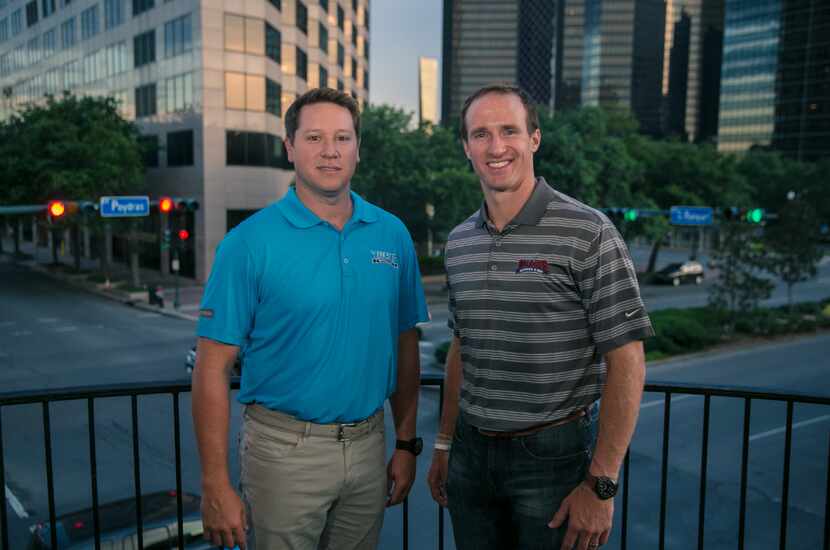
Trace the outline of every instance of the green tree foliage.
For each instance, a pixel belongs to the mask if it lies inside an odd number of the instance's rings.
[[[0,130],[0,200],[8,204],[39,204],[54,198],[75,199],[94,199],[102,195],[132,191],[140,185],[143,169],[137,128],[119,115],[114,98],[78,97],[67,94],[58,98],[49,96],[44,104],[29,105],[2,123]]]

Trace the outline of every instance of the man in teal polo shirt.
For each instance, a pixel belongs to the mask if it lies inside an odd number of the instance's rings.
[[[350,191],[350,181],[359,160],[359,115],[357,103],[348,95],[329,89],[314,89],[299,97],[285,114],[286,149],[296,171],[296,184],[281,201],[260,211],[229,233],[220,245],[201,306],[196,367],[193,380],[193,414],[202,468],[203,520],[207,539],[218,545],[264,549],[375,548],[385,507],[401,502],[411,488],[420,441],[414,435],[420,372],[416,323],[428,320],[415,252],[408,231],[396,217],[372,205]],[[243,366],[239,401],[246,405],[240,447],[242,500],[231,486],[227,463],[229,416],[228,382],[230,369],[241,349]],[[389,396],[398,440],[384,476],[385,455],[383,404]]]

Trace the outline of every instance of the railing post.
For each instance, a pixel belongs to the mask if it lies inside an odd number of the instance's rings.
[[[665,395],[664,415],[662,459],[661,486],[660,513],[659,550],[665,550],[665,545],[666,512],[667,504],[667,486],[668,462],[670,419],[671,403],[672,393],[667,391]]]
[[[782,489],[781,512],[780,535],[780,546],[781,550],[786,550],[786,539],[788,515],[789,495],[789,481],[792,440],[793,418],[793,411],[794,405],[793,401],[787,401],[787,413],[785,439],[784,459]]]
[[[140,465],[138,418],[137,396],[132,394],[131,399],[132,431],[133,461],[134,488],[136,503],[137,548],[143,548],[143,522]]]
[[[751,398],[745,398],[742,449],[741,472],[740,497],[739,524],[739,535],[738,546],[739,550],[743,550],[745,537],[747,485],[748,479],[748,463],[749,441],[751,406]]]
[[[54,485],[53,465],[52,458],[51,431],[50,423],[49,402],[47,399],[42,402],[42,412],[44,435],[44,444],[47,473],[48,508],[50,529],[50,542],[52,548],[57,548],[57,531],[55,506]]]
[[[0,505],[0,544],[3,550],[9,550],[8,524],[7,511],[6,507],[5,495],[4,493],[2,505]],[[0,484],[5,492],[5,474],[4,451],[3,440],[2,417],[3,408],[0,406]]]
[[[704,536],[707,476],[708,462],[708,447],[710,414],[710,406],[711,396],[707,394],[704,399],[704,413],[702,433],[701,468],[699,507],[698,546],[698,550],[704,550]]]
[[[179,401],[179,393],[174,391],[173,396],[174,432],[175,464],[176,484],[177,515],[178,545],[179,550],[185,550],[184,543],[183,518],[182,479],[181,448],[181,435]]]
[[[88,398],[87,404],[90,464],[91,488],[94,535],[94,540],[95,550],[100,550],[101,546],[101,535],[97,480],[97,466],[95,426],[94,398]]]

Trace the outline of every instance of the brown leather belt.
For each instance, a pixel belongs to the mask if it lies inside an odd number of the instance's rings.
[[[508,432],[500,431],[490,431],[477,428],[477,431],[482,435],[495,438],[512,438],[530,435],[546,429],[559,426],[564,425],[580,418],[586,415],[586,409],[583,408],[564,418],[546,423],[540,424],[524,430]]]

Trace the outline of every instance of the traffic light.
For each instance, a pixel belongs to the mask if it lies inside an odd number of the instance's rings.
[[[747,211],[745,215],[746,222],[757,224],[762,222],[764,218],[764,210],[760,208],[752,208]]]
[[[180,229],[178,232],[178,237],[182,244],[186,243],[188,240],[190,236],[189,231],[186,229]]]
[[[721,210],[721,216],[723,220],[728,222],[735,221],[739,218],[739,209],[735,207],[723,207]]]
[[[634,208],[626,208],[624,211],[624,217],[625,221],[629,222],[633,222],[637,220],[639,216],[639,211]]]
[[[66,203],[62,201],[57,200],[53,200],[48,203],[47,210],[51,220],[58,220],[66,214]]]
[[[190,212],[195,211],[199,209],[199,203],[197,200],[190,198],[175,198],[175,209],[180,212]]]
[[[165,214],[170,213],[173,208],[173,200],[169,197],[161,197],[158,203],[160,212],[165,213]]]

